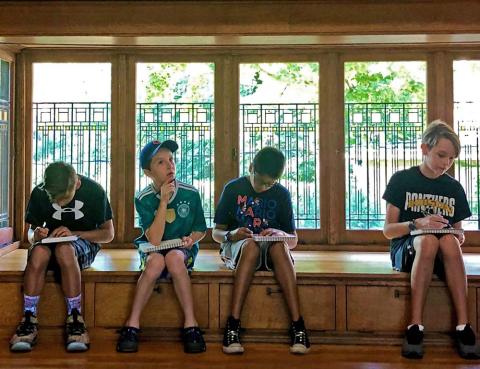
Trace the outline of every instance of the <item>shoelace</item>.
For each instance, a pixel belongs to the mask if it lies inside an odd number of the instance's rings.
[[[294,341],[298,343],[305,344],[306,342],[306,333],[303,331],[299,331],[294,333],[295,340]]]
[[[186,336],[190,336],[191,340],[191,341],[196,342],[201,341],[202,337],[201,335],[203,332],[197,327],[189,329],[183,333]]]
[[[35,324],[31,322],[31,315],[27,314],[25,316],[25,321],[21,322],[16,332],[18,336],[25,336],[30,334],[34,332],[35,328]]]
[[[291,330],[292,336],[293,344],[298,343],[305,345],[307,345],[307,336],[306,331],[303,325],[303,324],[299,327],[292,324]]]
[[[71,323],[67,323],[67,330],[69,335],[82,335],[85,331],[85,327],[84,323],[80,322],[78,319],[78,314],[74,309],[72,312],[72,316],[73,320]]]
[[[234,343],[240,342],[239,341],[239,331],[237,330],[229,329],[227,333],[227,339],[229,344]]]
[[[137,333],[131,328],[122,328],[120,331],[120,333],[121,337],[128,341],[136,341],[137,339]]]

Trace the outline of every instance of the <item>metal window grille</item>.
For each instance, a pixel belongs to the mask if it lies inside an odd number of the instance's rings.
[[[33,103],[33,157],[32,180],[34,186],[42,181],[44,170],[48,164],[57,161],[64,161],[73,165],[77,172],[90,178],[101,184],[108,193],[110,185],[110,128],[111,112],[110,103],[104,102],[50,102],[46,103]]]
[[[248,174],[249,166],[256,152],[264,146],[272,146],[277,148],[285,154],[286,160],[286,165],[284,173],[280,181],[291,193],[296,224],[297,228],[320,228],[319,187],[320,181],[319,177],[318,104],[241,104],[240,109],[240,170],[243,175]]]
[[[390,178],[396,171],[421,163],[421,153],[419,148],[426,117],[426,103],[345,103],[345,132],[346,224],[347,229],[382,229],[386,211],[386,205],[382,198],[383,193]]]

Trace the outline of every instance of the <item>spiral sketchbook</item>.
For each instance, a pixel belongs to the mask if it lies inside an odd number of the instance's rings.
[[[35,243],[36,244],[48,244],[65,242],[69,242],[78,240],[78,236],[74,235],[70,235],[72,236],[54,237],[48,237],[41,240]]]
[[[254,241],[259,242],[271,242],[286,241],[293,240],[297,237],[291,235],[273,236],[267,236],[253,235],[253,237]]]
[[[452,234],[459,235],[464,233],[464,229],[448,228],[444,228],[440,229],[417,229],[410,232],[410,235],[415,236],[415,235],[430,234]]]
[[[145,253],[149,253],[164,250],[183,246],[183,242],[182,240],[178,238],[178,239],[167,240],[165,241],[161,241],[159,245],[154,245],[148,242],[141,243],[138,248],[141,252]]]

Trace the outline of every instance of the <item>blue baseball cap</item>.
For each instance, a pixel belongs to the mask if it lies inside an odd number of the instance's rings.
[[[158,152],[161,148],[165,148],[169,150],[173,153],[178,149],[178,145],[175,141],[171,140],[166,140],[162,142],[158,141],[157,139],[146,144],[143,148],[140,153],[140,165],[142,169],[149,169],[150,164],[151,160]]]

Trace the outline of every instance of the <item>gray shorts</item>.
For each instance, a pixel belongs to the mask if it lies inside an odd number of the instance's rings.
[[[220,255],[226,266],[228,269],[235,270],[239,260],[240,260],[242,249],[243,251],[243,246],[249,239],[244,239],[236,242],[225,242],[221,244],[220,249]],[[269,252],[270,246],[275,242],[257,242],[257,244],[260,248],[260,253],[257,262],[256,270],[265,270],[270,271],[274,270],[274,266]],[[289,249],[288,251],[289,255],[294,264],[294,260]]]

